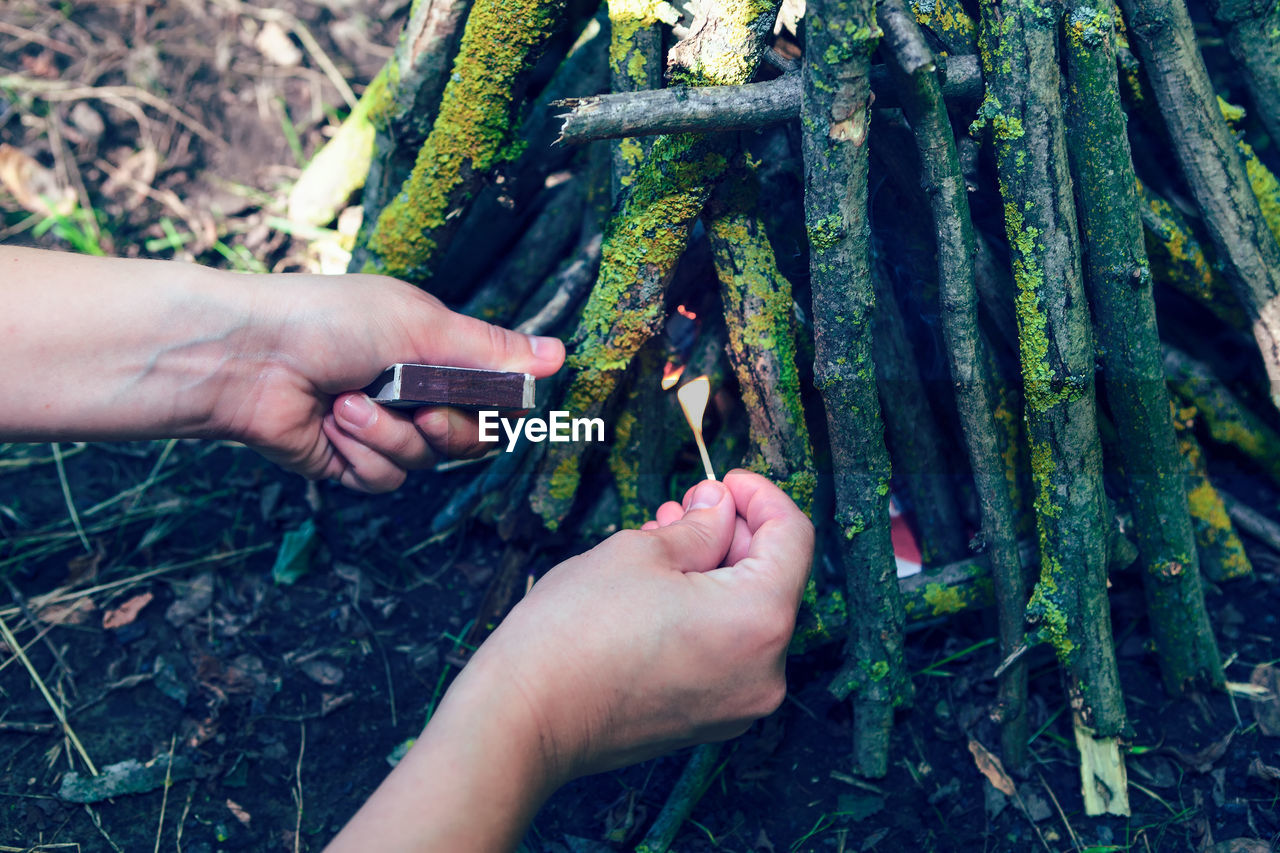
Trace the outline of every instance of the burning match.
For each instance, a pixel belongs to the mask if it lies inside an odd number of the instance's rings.
[[[716,480],[702,432],[703,417],[710,395],[710,379],[704,375],[689,381],[677,391],[677,397],[688,422],[694,434],[695,439],[704,467],[707,479]]]

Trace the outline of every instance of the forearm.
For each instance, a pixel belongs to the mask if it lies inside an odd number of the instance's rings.
[[[540,806],[557,784],[538,737],[535,718],[517,687],[479,656],[459,675],[419,740],[327,849],[327,853],[374,850],[398,853],[413,851],[453,851],[460,853],[497,853],[514,849]]]
[[[210,435],[215,407],[232,384],[255,371],[252,318],[253,280],[198,266],[173,262],[108,259],[0,246],[0,400],[0,439],[116,439]]]

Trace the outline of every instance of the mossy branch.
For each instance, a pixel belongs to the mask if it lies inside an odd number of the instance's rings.
[[[1084,279],[1091,305],[1107,400],[1114,419],[1120,462],[1124,469],[1141,562],[1148,615],[1166,688],[1174,696],[1204,686],[1221,686],[1223,679],[1220,658],[1205,604],[1197,554],[1162,365],[1162,359],[1134,174],[1117,83],[1114,37],[1116,8],[1107,0],[1100,5],[1084,4],[1069,8],[1066,19],[1068,153],[1077,194],[1084,251]]]
[[[1015,279],[1020,349],[1041,556],[1040,575],[1028,611],[1040,634],[1057,652],[1078,731],[1086,729],[1115,760],[1098,766],[1120,769],[1109,777],[1082,777],[1086,813],[1128,814],[1128,803],[1117,739],[1126,727],[1111,632],[1106,573],[1107,522],[1094,393],[1094,348],[1082,278],[1075,210],[1064,139],[1057,46],[1057,6],[1050,2],[1004,4],[983,0],[981,32],[987,99],[981,114],[991,124]],[[1099,785],[1110,794],[1099,799]]]
[[[807,15],[808,42],[803,71],[801,121],[805,174],[805,217],[809,238],[815,350],[814,381],[824,400],[830,439],[838,531],[848,600],[858,605],[849,609],[846,664],[832,688],[854,692],[853,767],[859,772],[875,778],[886,774],[893,708],[910,700],[910,686],[903,659],[903,614],[889,532],[888,501],[890,471],[872,361],[871,313],[875,300],[870,278],[867,208],[867,145],[871,98],[869,57],[880,36],[872,3],[865,0],[820,0],[809,5]]]
[[[1234,140],[1223,117],[1203,61],[1197,49],[1195,33],[1183,0],[1120,0],[1128,28],[1157,101],[1182,172],[1199,207],[1228,278],[1241,301],[1270,381],[1272,402],[1280,407],[1280,247],[1265,221]]]
[[[796,360],[794,307],[790,282],[780,273],[763,224],[757,216],[759,188],[753,165],[739,153],[727,179],[721,185],[710,207],[712,213],[708,230],[728,331],[728,353],[750,421],[751,452],[748,466],[778,482],[807,513],[811,511],[816,479]]]
[[[477,0],[467,19],[466,28],[432,130],[418,152],[414,168],[394,198],[379,212],[367,239],[367,252],[356,252],[352,267],[422,282],[430,279],[462,220],[458,213],[470,203],[493,168],[514,158],[518,151],[513,147],[515,122],[529,72],[562,16],[565,0]]]
[[[1027,599],[1025,574],[1016,539],[1016,511],[1011,494],[1012,485],[999,442],[1001,427],[995,414],[1001,405],[988,368],[989,357],[979,325],[973,260],[977,250],[965,183],[932,56],[901,0],[882,0],[878,11],[896,71],[907,117],[912,126],[922,171],[921,179],[930,201],[937,246],[938,274],[943,330],[960,420],[981,512],[982,539],[994,582],[1003,660],[1009,658],[1024,642],[1024,616]],[[1025,765],[1027,736],[1026,693],[1026,664],[1020,661],[1008,666],[999,679],[1002,714],[1002,751],[1006,765],[1016,769]]]

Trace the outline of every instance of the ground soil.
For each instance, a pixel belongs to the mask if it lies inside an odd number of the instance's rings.
[[[81,806],[57,797],[66,776],[85,769],[30,676],[7,649],[0,657],[0,849],[150,850],[320,850],[389,769],[388,756],[416,734],[456,670],[486,592],[506,560],[538,573],[585,543],[511,552],[496,531],[477,522],[432,542],[426,508],[467,481],[468,471],[416,475],[396,494],[368,498],[284,474],[241,446],[187,442],[63,446],[60,466],[48,445],[0,445],[0,610],[96,766],[175,755],[189,770],[170,786]],[[1250,766],[1280,767],[1280,739],[1261,734],[1249,699],[1220,692],[1171,701],[1161,687],[1135,575],[1122,570],[1113,577],[1114,626],[1131,723],[1131,818],[1083,818],[1072,737],[1055,664],[1043,649],[1031,653],[1032,767],[1016,781],[1018,802],[998,792],[977,769],[970,743],[996,747],[993,624],[985,614],[963,614],[914,631],[907,647],[917,698],[898,718],[889,776],[869,782],[849,774],[850,712],[825,690],[841,661],[833,644],[790,660],[788,698],[781,710],[726,747],[712,785],[674,842],[679,851],[1040,850],[1266,850],[1280,835],[1278,782],[1250,775]],[[112,254],[186,257],[226,265],[238,246],[270,268],[305,266],[304,246],[270,224],[300,166],[284,128],[291,126],[305,159],[332,131],[340,97],[310,56],[284,66],[255,46],[264,23],[251,6],[225,2],[46,4],[22,0],[0,10],[3,73],[86,87],[134,86],[164,98],[232,146],[214,146],[174,116],[91,93],[50,102],[20,87],[0,88],[0,139],[31,153],[100,210],[100,245]],[[525,842],[528,850],[556,853],[630,849],[647,830],[688,758],[685,753],[568,785],[541,810]],[[1248,682],[1255,667],[1280,659],[1280,556],[1250,540],[1254,577],[1210,588],[1209,605],[1232,682]],[[407,4],[374,0],[271,3],[305,23],[348,80],[367,81],[385,58]],[[1277,493],[1222,459],[1214,461],[1221,478],[1262,512],[1279,519]],[[316,532],[294,584],[278,583],[271,573],[287,540],[310,525]],[[38,237],[21,207],[1,196],[6,240],[66,248],[53,231]],[[128,165],[147,193],[107,181]],[[178,245],[147,249],[176,229],[187,235]],[[149,146],[157,152],[152,169],[130,158]],[[39,596],[65,588],[76,597],[50,604]]]

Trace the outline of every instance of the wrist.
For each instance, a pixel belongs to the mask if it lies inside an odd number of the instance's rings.
[[[564,781],[547,755],[537,709],[530,705],[528,694],[495,657],[478,654],[456,679],[415,745],[328,848],[331,853],[348,850],[420,851],[494,851],[514,849],[541,804]]]

